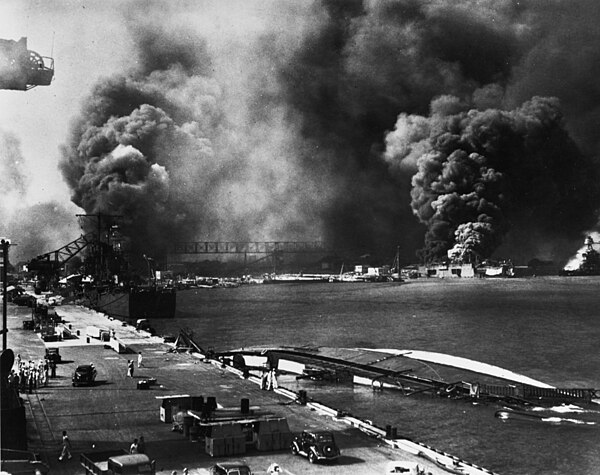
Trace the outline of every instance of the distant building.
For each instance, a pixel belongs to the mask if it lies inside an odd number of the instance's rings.
[[[442,264],[434,264],[426,266],[419,266],[419,273],[421,276],[442,278],[474,278],[476,275],[475,269],[472,264],[456,263],[446,263]]]

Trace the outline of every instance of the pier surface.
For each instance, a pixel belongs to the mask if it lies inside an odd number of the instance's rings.
[[[25,361],[43,359],[46,347],[58,347],[62,358],[55,378],[50,378],[47,386],[20,394],[26,406],[29,451],[37,452],[53,474],[80,474],[84,472],[79,462],[79,453],[128,448],[134,438],[145,437],[147,454],[156,461],[157,474],[182,473],[184,466],[192,474],[205,474],[208,467],[219,461],[245,460],[255,474],[266,473],[267,468],[275,461],[286,474],[384,474],[387,463],[392,460],[413,461],[433,475],[449,473],[430,460],[393,446],[382,438],[369,435],[343,420],[308,406],[297,404],[283,393],[261,390],[258,385],[219,365],[206,362],[192,354],[172,352],[173,346],[156,337],[104,315],[79,306],[60,306],[55,308],[74,337],[58,342],[45,342],[33,331],[23,329],[23,321],[31,318],[31,309],[10,304],[8,319],[8,346]],[[291,455],[289,450],[266,452],[250,451],[243,455],[213,458],[205,452],[203,442],[187,440],[181,433],[171,431],[171,423],[161,422],[159,415],[160,401],[157,397],[183,394],[215,398],[220,407],[240,407],[241,399],[248,398],[251,406],[286,419],[292,432],[298,433],[306,429],[334,431],[342,455],[336,464],[310,464],[306,458]],[[98,370],[97,383],[91,387],[73,387],[70,381],[76,365],[93,363]],[[87,336],[87,326],[94,326],[113,333],[112,343],[119,342],[128,352],[119,354],[104,341]],[[73,459],[66,461],[58,461],[63,430],[67,431],[73,446]],[[137,390],[137,381],[155,377],[156,381],[149,390]],[[135,360],[134,378],[127,376],[127,360]],[[143,367],[137,368],[137,355],[141,351],[143,356]],[[470,470],[464,473],[487,473]]]

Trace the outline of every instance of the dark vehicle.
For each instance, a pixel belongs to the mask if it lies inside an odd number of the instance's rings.
[[[6,473],[16,475],[45,475],[49,473],[49,466],[45,463],[39,460],[39,455],[33,452],[21,450],[2,448],[0,464],[1,468],[1,473]]]
[[[210,467],[210,475],[252,475],[251,469],[248,465],[242,462],[220,462]]]
[[[90,364],[91,365],[81,365],[77,367],[75,371],[73,376],[72,381],[73,386],[84,385],[93,385],[97,374],[96,370],[94,366]]]
[[[13,303],[19,306],[25,306],[32,307],[35,300],[30,295],[26,294],[19,294],[15,296],[14,296],[12,300]]]
[[[156,462],[152,460],[145,454],[129,454],[124,450],[115,450],[113,451],[89,452],[80,454],[80,462],[85,470],[85,474],[90,475],[131,475],[135,474],[154,475],[156,472],[155,466]]]
[[[149,320],[147,319],[137,319],[136,324],[136,330],[140,330],[149,332],[151,335],[155,335],[156,333],[155,329],[151,326]]]
[[[303,431],[300,435],[296,436],[293,441],[291,447],[292,454],[297,455],[299,454],[307,457],[310,463],[314,463],[318,461],[335,461],[340,455],[340,451],[335,442],[333,433],[326,431]]]
[[[46,350],[45,359],[49,361],[47,362],[61,363],[62,359],[58,348],[47,348]]]

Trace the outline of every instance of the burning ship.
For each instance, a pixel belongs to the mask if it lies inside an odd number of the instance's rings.
[[[587,276],[600,275],[600,253],[594,249],[595,242],[591,236],[587,236],[584,242],[584,246],[572,260],[560,271],[560,275],[567,276]]]
[[[60,282],[70,287],[75,297],[82,301],[84,305],[119,319],[164,318],[174,318],[176,310],[176,288],[159,285],[152,268],[152,259],[144,256],[148,267],[149,278],[143,279],[131,273],[128,261],[121,252],[120,241],[108,238],[105,242],[100,239],[100,233],[89,233],[83,235],[59,249],[39,256],[30,261],[28,268],[38,274],[37,290],[43,290]],[[83,272],[71,275],[59,281],[58,277],[60,270],[85,248],[86,254],[81,267]],[[105,235],[114,237],[114,229]]]

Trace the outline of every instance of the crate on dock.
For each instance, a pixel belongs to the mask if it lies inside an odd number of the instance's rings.
[[[246,452],[246,439],[244,435],[236,437],[233,437],[233,455],[245,454]]]
[[[261,422],[261,426],[264,424],[264,431],[267,432],[273,433],[275,432],[279,432],[279,424],[278,419],[269,419],[263,422],[262,424]]]
[[[225,456],[230,456],[234,455],[234,448],[233,437],[226,437],[225,439],[224,437]]]
[[[256,433],[256,448],[260,451],[272,451],[286,449],[290,446],[293,437],[289,429],[286,418],[271,418],[259,422]]]
[[[242,430],[241,424],[234,422],[229,423],[225,423],[214,426],[213,435],[217,437],[217,433],[224,438],[225,444],[225,455],[227,456],[241,454],[245,453],[246,446],[245,442],[246,438]]]
[[[282,433],[291,433],[289,427],[288,423],[286,418],[277,418],[278,430]]]
[[[289,432],[282,432],[279,434],[280,438],[280,445],[281,449],[286,449],[290,448],[294,437],[292,433],[288,431]]]
[[[156,398],[161,400],[161,405],[159,411],[160,421],[167,423],[172,423],[174,415],[181,411],[186,411],[189,409],[194,409],[194,406],[201,403],[198,401],[203,401],[203,396],[195,397],[187,395],[179,395],[177,396],[167,397],[161,396]],[[149,379],[150,385],[157,381],[154,377]]]
[[[211,437],[224,438],[233,437],[233,427],[232,423],[228,422],[225,422],[216,424],[211,427]]]
[[[212,457],[221,457],[225,455],[225,438],[221,438],[205,437],[205,449],[206,453]]]
[[[276,418],[277,426],[277,432],[279,433],[280,445],[280,449],[287,449],[291,444],[293,439],[293,435],[291,432],[286,418]]]
[[[258,434],[256,440],[256,449],[259,451],[273,451],[273,439],[271,433],[264,433],[262,434]]]
[[[276,432],[270,434],[271,436],[271,450],[276,451],[280,450],[285,447],[282,447],[281,442],[280,433]]]

